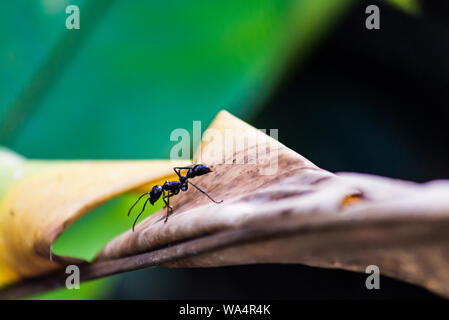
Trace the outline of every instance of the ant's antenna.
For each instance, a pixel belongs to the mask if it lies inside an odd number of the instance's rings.
[[[128,212],[128,217],[129,217],[131,212],[135,205],[139,202],[142,197],[150,193],[145,193],[141,195],[138,199],[131,207]]]
[[[194,184],[189,181],[187,182],[189,183],[199,191],[205,195],[212,201],[215,203],[222,203],[223,201],[224,200],[217,201],[215,200],[211,197],[204,191],[198,187]]]

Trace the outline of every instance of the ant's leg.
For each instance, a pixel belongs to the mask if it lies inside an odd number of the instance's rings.
[[[164,202],[165,203],[164,208],[167,208],[172,210],[173,208],[172,209],[169,205],[169,200],[168,202],[164,199],[171,197],[173,194],[169,192],[168,193],[166,196],[165,192],[164,190],[164,194],[162,198]]]
[[[187,182],[189,183],[199,191],[205,195],[212,201],[215,203],[219,203],[223,202],[223,200],[217,201],[215,200],[211,197],[204,191],[198,187],[194,184],[189,181]]]
[[[175,172],[181,180],[181,170],[193,169],[192,168],[192,166],[187,166],[189,167],[175,167],[173,168]]]
[[[173,168],[173,169],[177,175],[180,180],[181,178],[180,169],[177,168],[179,167],[177,167]]]
[[[147,195],[150,193],[145,193],[141,195],[138,199],[131,207],[128,212],[128,216],[129,216],[131,211],[134,207],[140,200],[143,196]]]
[[[165,204],[164,204],[163,208],[166,208],[167,206],[167,202],[165,200],[166,195],[166,191],[164,189],[163,193],[162,198]]]
[[[133,230],[134,233],[135,226],[139,218],[144,211],[146,206],[146,205],[150,199],[149,197],[145,202],[141,211],[138,215],[133,224],[132,230]]]
[[[180,180],[181,178],[181,169],[178,167],[177,167],[173,168],[173,169],[177,175]]]
[[[172,193],[171,193],[167,194],[167,195],[163,197],[163,199],[167,208],[171,210],[173,210],[172,206],[171,208],[169,204],[170,198],[171,197],[175,194]],[[165,200],[166,199],[168,200]]]
[[[164,223],[166,223],[168,219],[168,216],[170,212],[170,208],[172,211],[172,209],[169,204],[170,200],[170,197],[167,198],[167,204],[168,202],[167,206],[167,210],[166,217],[164,221]]]
[[[164,223],[167,222],[170,211],[170,210],[173,211],[173,208],[169,206],[170,198],[174,195],[173,193],[169,193],[169,194],[163,197],[163,201],[164,201],[167,207],[166,216],[164,222]],[[167,199],[167,200],[164,199],[168,198]]]

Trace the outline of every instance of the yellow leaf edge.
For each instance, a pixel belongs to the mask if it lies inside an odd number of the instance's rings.
[[[150,186],[174,178],[173,166],[187,166],[191,161],[149,160],[99,160],[59,161],[29,160],[14,157],[14,161],[0,162],[0,166],[11,171],[11,175],[20,171],[27,172],[21,176],[17,176],[0,199],[0,287],[10,284],[23,278],[37,276],[54,270],[69,262],[80,262],[80,260],[56,255],[51,252],[51,247],[55,240],[74,222],[100,205],[122,194],[130,192],[147,192]]]

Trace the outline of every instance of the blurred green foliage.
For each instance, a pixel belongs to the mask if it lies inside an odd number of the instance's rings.
[[[156,1],[98,1],[94,2],[54,0],[36,1],[21,0],[13,3],[3,2],[0,6],[2,48],[0,62],[1,71],[0,120],[3,126],[18,123],[0,136],[0,142],[25,156],[35,158],[167,158],[172,142],[168,139],[173,128],[191,128],[193,120],[202,120],[207,124],[219,110],[224,108],[241,116],[248,116],[260,103],[276,82],[279,74],[286,67],[285,60],[300,43],[307,49],[319,30],[332,21],[348,0],[308,0],[194,1],[178,0],[167,3]],[[69,3],[79,4],[81,12],[81,30],[65,30],[65,6]],[[57,49],[67,54],[61,57],[51,51]],[[29,88],[31,78],[35,84]],[[48,55],[54,59],[47,61]]]

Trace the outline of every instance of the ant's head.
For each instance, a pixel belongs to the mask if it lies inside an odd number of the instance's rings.
[[[200,176],[208,173],[212,172],[212,171],[209,166],[201,164],[197,164],[199,165],[195,165],[191,170],[192,177]]]
[[[163,190],[162,186],[158,185],[154,185],[151,190],[149,196],[150,194],[150,203],[153,205],[161,196],[163,192]]]

